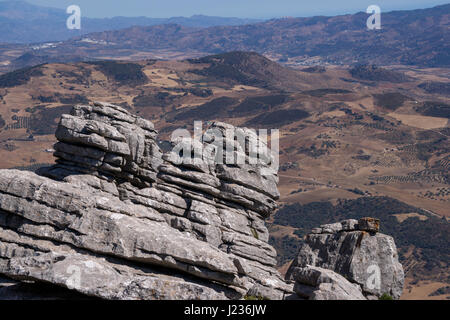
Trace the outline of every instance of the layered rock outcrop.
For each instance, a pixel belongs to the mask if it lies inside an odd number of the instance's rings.
[[[379,233],[379,220],[371,218],[363,218],[358,221],[351,219],[313,229],[311,233],[306,236],[301,246],[297,257],[292,263],[286,275],[287,279],[296,281],[295,290],[298,295],[310,299],[330,299],[334,298],[341,299],[379,299],[384,293],[398,300],[402,293],[404,282],[404,275],[402,266],[398,260],[398,254],[393,237]]]
[[[180,147],[165,153],[158,147],[157,133],[152,123],[129,113],[123,108],[106,103],[94,103],[90,105],[75,106],[70,115],[63,115],[56,133],[58,141],[55,145],[56,164],[36,173],[13,170],[0,170],[0,298],[71,298],[90,297],[108,299],[240,299],[250,296],[269,299],[364,299],[388,293],[397,298],[401,293],[403,273],[392,238],[377,233],[379,224],[374,220],[346,221],[316,229],[307,237],[285,280],[276,269],[276,252],[268,242],[269,234],[264,221],[276,209],[278,176],[271,164],[274,160],[264,141],[258,140],[253,131],[216,122],[211,124],[199,140],[184,136],[175,141]],[[243,163],[218,161],[227,155],[218,153],[216,147],[231,142],[235,145],[231,155],[248,160]],[[248,159],[256,147],[246,139],[234,139],[229,130],[236,136],[253,137],[266,152],[259,153],[258,158],[264,160],[254,164]],[[373,265],[379,266],[381,281],[379,290],[371,288],[366,270]],[[179,161],[182,155],[190,161]],[[46,286],[43,294],[40,285]],[[203,150],[198,158],[198,148]]]
[[[56,133],[58,141],[55,146],[56,165],[42,170],[38,174],[13,170],[0,170],[0,273],[12,278],[46,282],[69,288],[85,295],[113,299],[239,299],[249,294],[272,299],[282,299],[292,294],[292,285],[285,282],[275,268],[276,251],[268,244],[268,232],[263,220],[274,210],[278,196],[276,172],[271,172],[269,166],[244,164],[226,165],[200,159],[186,163],[177,162],[177,154],[161,152],[157,142],[157,133],[150,122],[130,114],[120,107],[105,103],[95,103],[91,105],[74,107],[70,115],[63,115]],[[220,123],[212,123],[210,127],[224,133],[225,129],[242,130]],[[241,145],[234,152],[248,152],[248,145]],[[196,142],[184,139],[182,143],[190,142],[193,149]]]

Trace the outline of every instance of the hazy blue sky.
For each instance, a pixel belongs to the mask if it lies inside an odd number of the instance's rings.
[[[197,14],[224,16],[265,18],[287,16],[330,15],[365,11],[368,6],[374,4],[379,5],[383,11],[403,9],[425,8],[447,3],[450,1],[417,0],[299,0],[27,0],[27,2],[42,5],[60,8],[65,8],[72,4],[80,5],[83,16],[92,17],[133,16],[164,17],[181,16],[189,16]]]

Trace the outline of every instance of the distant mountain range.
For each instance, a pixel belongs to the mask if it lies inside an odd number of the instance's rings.
[[[424,67],[445,67],[450,65],[450,4],[432,8],[382,13],[382,30],[367,30],[366,23],[369,14],[361,13],[330,17],[321,16],[305,18],[293,18],[275,19],[257,23],[234,26],[215,26],[204,28],[195,27],[171,23],[153,26],[135,26],[119,30],[113,30],[80,35],[62,42],[46,44],[0,46],[0,71],[9,71],[19,68],[47,62],[71,62],[101,59],[126,59],[137,60],[145,58],[168,59],[181,59],[233,51],[252,51],[287,64],[332,64],[355,65],[360,64],[383,65],[412,65]],[[213,22],[215,18],[198,17],[199,20]],[[186,20],[192,23],[198,18],[194,17]],[[84,21],[84,26],[88,29],[89,22]],[[116,22],[126,18],[114,18]],[[26,17],[26,12],[19,17]],[[14,37],[10,34],[2,36]]]
[[[256,24],[237,26],[219,26],[202,29],[195,29],[172,25],[132,28],[118,31],[110,31],[88,35],[91,40],[115,43],[118,48],[133,48],[141,50],[164,48],[185,52],[198,51],[209,53],[218,53],[237,50],[252,51],[268,55],[281,55],[285,59],[295,57],[320,57],[323,61],[340,64],[368,63],[381,64],[408,64],[430,66],[442,66],[450,64],[450,4],[427,9],[389,12],[382,15],[382,30],[368,30],[366,26],[367,13],[331,17],[289,18],[272,20]]]
[[[5,1],[0,3],[0,42],[15,43],[30,43],[67,40],[72,37],[83,35],[88,33],[122,29],[134,26],[150,26],[164,24],[176,24],[196,28],[201,28],[215,26],[233,26],[251,23],[261,22],[263,20],[253,19],[246,19],[197,15],[190,17],[157,18],[141,17],[124,17],[102,18],[82,18],[82,26],[81,30],[70,30],[66,28],[66,21],[69,16],[65,10],[34,5],[24,1]]]

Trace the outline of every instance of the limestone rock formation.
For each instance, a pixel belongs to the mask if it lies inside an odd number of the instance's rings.
[[[197,159],[187,163],[178,163],[173,152],[163,154],[157,144],[157,133],[152,123],[131,114],[121,107],[105,103],[96,103],[85,106],[75,106],[70,115],[63,115],[56,132],[57,142],[55,146],[56,165],[41,170],[39,174],[14,170],[0,170],[0,273],[11,279],[49,283],[75,291],[83,295],[108,299],[239,299],[250,294],[272,299],[282,299],[293,294],[292,285],[284,281],[275,268],[276,251],[268,244],[268,231],[263,222],[275,209],[278,196],[276,172],[271,170],[269,165],[254,164],[228,165]],[[211,123],[210,127],[222,132],[226,129],[243,130],[220,123]],[[235,152],[247,153],[249,147],[243,143]],[[197,142],[184,140],[194,147]]]
[[[379,233],[379,220],[371,218],[363,218],[358,221],[352,219],[332,224],[323,225],[319,228],[313,229],[311,233],[306,236],[304,242],[300,248],[298,255],[291,265],[286,276],[290,280],[296,281],[295,291],[301,296],[312,299],[341,299],[345,297],[352,299],[358,299],[366,297],[372,299],[381,297],[385,293],[397,300],[403,292],[404,276],[402,265],[398,262],[398,253],[392,237]],[[334,290],[329,289],[334,286]]]
[[[91,298],[114,299],[241,299],[247,296],[270,299],[365,299],[387,293],[399,298],[403,284],[403,273],[392,238],[378,233],[379,222],[373,219],[349,220],[315,229],[307,237],[289,271],[288,280],[284,280],[276,269],[276,252],[268,242],[269,234],[264,222],[274,211],[279,197],[277,172],[272,167],[274,160],[264,141],[258,140],[253,131],[217,122],[210,123],[201,140],[183,136],[176,138],[174,149],[164,154],[159,148],[157,133],[152,123],[131,114],[123,108],[106,103],[74,106],[70,115],[63,115],[57,128],[55,150],[56,164],[36,173],[14,170],[0,170],[0,299],[52,299]],[[220,161],[231,154],[221,154],[218,150],[231,141],[234,145],[231,156],[247,160],[256,148],[250,139],[256,139],[259,150],[267,150],[258,155],[259,163],[231,163]],[[373,288],[367,269],[378,267],[381,283]],[[235,140],[232,136],[249,138]],[[179,162],[181,156],[189,161]]]

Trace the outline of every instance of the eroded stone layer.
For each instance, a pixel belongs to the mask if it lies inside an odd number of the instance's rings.
[[[90,105],[75,106],[70,115],[63,115],[56,133],[58,141],[55,146],[56,165],[40,170],[39,174],[12,170],[0,170],[0,273],[13,278],[54,283],[86,295],[110,299],[214,299],[241,298],[248,294],[274,299],[282,299],[292,294],[292,284],[285,282],[275,268],[276,252],[268,243],[268,232],[263,220],[275,210],[278,196],[276,171],[270,169],[270,163],[230,165],[196,159],[191,163],[179,163],[174,152],[163,154],[158,146],[157,133],[152,123],[131,114],[123,108],[106,103],[94,103]],[[225,129],[240,130],[221,123],[212,123],[208,126],[225,135]],[[236,146],[235,152],[248,155],[248,145]],[[81,272],[78,282],[73,279],[74,269]],[[193,146],[199,141],[182,141]]]

